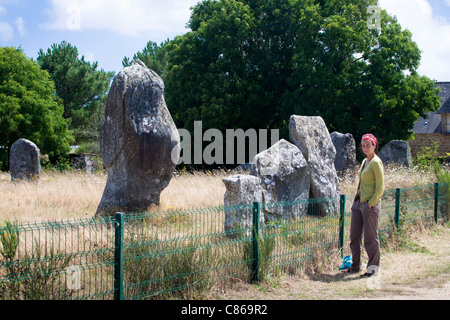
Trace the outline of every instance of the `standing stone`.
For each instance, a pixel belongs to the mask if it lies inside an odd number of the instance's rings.
[[[382,161],[385,166],[391,164],[396,164],[408,167],[410,167],[412,162],[410,147],[407,141],[393,140],[384,146],[378,154],[379,157]]]
[[[231,238],[244,234],[249,237],[252,224],[252,204],[256,201],[261,204],[260,223],[267,221],[289,221],[307,213],[310,187],[309,169],[305,159],[299,149],[294,145],[285,140],[281,140],[267,150],[257,155],[249,165],[249,174],[234,175],[223,179],[226,189],[224,198],[225,212],[225,230]]]
[[[289,127],[291,142],[299,148],[308,163],[311,176],[311,187],[310,199],[328,199],[335,198],[336,201],[320,201],[315,206],[313,214],[323,216],[331,215],[338,213],[338,197],[340,196],[340,187],[338,178],[334,163],[336,155],[336,150],[332,142],[330,135],[323,119],[320,117],[294,116],[291,117]]]
[[[40,151],[38,147],[32,142],[26,139],[20,139],[11,146],[10,153],[10,163],[11,181],[26,180],[35,181],[39,181],[40,177]]]
[[[249,175],[233,175],[222,180],[226,188],[225,196],[224,194],[225,218],[224,229],[228,236],[234,238],[243,235],[249,236],[251,234],[252,218],[252,204],[256,201],[261,203],[263,200],[261,185],[261,179],[257,177]],[[261,213],[260,220],[261,225],[264,221],[264,217]]]
[[[306,204],[309,197],[310,189],[310,182],[308,165],[303,155],[297,146],[283,139],[270,148],[255,156],[250,169],[250,174],[261,178],[264,200],[264,204],[263,208],[265,219],[273,221],[281,219],[286,221],[287,220],[298,217],[307,213],[307,208]],[[282,202],[291,202],[284,206],[278,205],[272,205],[269,203],[279,203]]]
[[[357,162],[356,155],[356,146],[355,141],[352,134],[348,133],[344,134],[338,132],[334,132],[330,134],[334,146],[336,150],[336,155],[334,163],[337,172],[341,177],[345,177],[354,180],[356,175]]]
[[[147,68],[142,62],[138,62],[120,72],[113,81],[107,102],[105,113],[105,121],[101,129],[100,138],[100,147],[104,165],[108,172],[108,178],[103,195],[95,216],[105,216],[120,212],[142,211],[146,210],[152,205],[158,205],[160,201],[160,194],[168,185],[172,177],[174,168],[179,159],[180,145],[180,136],[166,105],[164,98],[164,85],[162,79],[153,71]]]

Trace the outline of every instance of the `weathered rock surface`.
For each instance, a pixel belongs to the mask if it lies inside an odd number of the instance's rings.
[[[235,175],[223,179],[226,189],[224,198],[225,212],[225,229],[230,235],[238,236],[239,229],[252,227],[252,213],[251,206],[255,201],[261,203],[260,220],[261,224],[267,221],[287,221],[307,214],[307,204],[309,196],[310,182],[309,171],[307,163],[299,149],[294,145],[285,140],[281,140],[270,148],[257,155],[249,165],[249,174]],[[246,229],[246,235],[249,236],[250,229]]]
[[[162,79],[153,71],[147,68],[141,61],[122,70],[113,81],[107,102],[105,113],[105,121],[101,129],[100,140],[100,146],[104,165],[108,171],[107,183],[100,203],[95,215],[102,216],[113,214],[118,211],[123,212],[142,211],[154,204],[158,205],[160,201],[160,194],[168,185],[172,177],[174,168],[179,159],[180,145],[180,136],[164,100],[164,85]]]
[[[335,168],[339,176],[346,176],[346,178],[355,179],[356,175],[356,169],[358,165],[356,157],[356,144],[352,134],[348,133],[344,134],[337,132],[332,132],[330,135],[333,144],[336,150],[336,156],[334,162]]]
[[[13,144],[12,145],[10,151],[10,163],[11,181],[19,181],[23,180],[34,181],[39,181],[40,177],[40,151],[38,147],[32,142],[26,139],[20,139]]]
[[[391,164],[395,164],[402,165],[407,167],[411,167],[412,161],[410,147],[407,141],[395,140],[391,141],[382,148],[378,154],[377,154],[382,161],[385,166]]]
[[[251,231],[250,229],[245,230],[245,228],[250,228],[252,225],[252,204],[256,201],[261,203],[263,200],[263,192],[261,188],[261,178],[249,175],[234,175],[223,179],[226,189],[224,197],[225,215],[225,220],[224,227],[229,237],[237,237],[243,234],[249,236]],[[264,216],[260,215],[260,222],[264,223]]]
[[[270,148],[255,156],[250,169],[250,174],[261,178],[264,201],[263,209],[266,220],[274,220],[281,219],[286,220],[297,217],[306,213],[306,206],[299,204],[283,207],[279,205],[270,205],[270,203],[290,202],[304,200],[308,200],[310,191],[310,182],[308,165],[302,153],[294,144],[282,139]]]
[[[336,155],[336,151],[328,131],[322,118],[318,117],[308,117],[292,116],[289,129],[292,143],[282,139],[270,148],[256,155],[249,165],[249,174],[233,176],[223,179],[226,189],[224,200],[225,208],[225,230],[237,236],[238,231],[232,231],[241,227],[251,228],[252,219],[251,204],[256,201],[261,203],[261,222],[294,220],[302,215],[311,214],[322,216],[333,215],[339,213],[339,205],[340,187],[336,169],[334,163]]]
[[[336,151],[325,123],[321,117],[317,117],[299,116],[293,115],[290,120],[289,129],[291,142],[299,148],[306,160],[309,166],[311,179],[311,187],[310,199],[337,198],[340,196],[340,187],[338,178],[334,163],[336,155]],[[317,208],[313,214],[324,216],[334,214],[338,212],[337,203],[325,201],[317,204]]]

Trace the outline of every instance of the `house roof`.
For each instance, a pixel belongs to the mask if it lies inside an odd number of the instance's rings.
[[[421,117],[420,116],[418,120],[414,125],[413,132],[417,134],[424,133],[442,133],[441,122],[441,115],[436,112],[431,112],[430,114],[429,112],[427,119],[425,119]]]
[[[436,86],[438,86],[442,89],[439,95],[441,98],[441,108],[437,112],[433,112],[429,113],[426,119],[419,117],[418,121],[415,124],[413,129],[414,133],[442,133],[441,122],[441,114],[446,113],[450,113],[450,82],[436,82]]]
[[[439,95],[441,98],[441,108],[436,112],[439,114],[446,113],[450,113],[450,82],[436,82],[436,86],[440,87],[442,91]]]

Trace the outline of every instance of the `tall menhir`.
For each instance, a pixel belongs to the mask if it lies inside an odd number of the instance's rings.
[[[160,77],[141,62],[137,62],[121,71],[113,81],[107,102],[105,113],[105,121],[101,129],[100,138],[100,147],[104,165],[108,171],[108,178],[103,195],[95,216],[104,216],[111,215],[117,212],[143,212],[153,205],[158,205],[160,201],[160,194],[168,185],[172,177],[175,166],[179,159],[180,143],[180,136],[164,100],[164,83]]]

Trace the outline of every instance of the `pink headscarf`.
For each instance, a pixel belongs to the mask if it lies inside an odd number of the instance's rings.
[[[363,135],[363,136],[361,141],[367,140],[371,142],[375,145],[375,148],[378,144],[378,142],[376,138],[373,134],[367,134]]]

